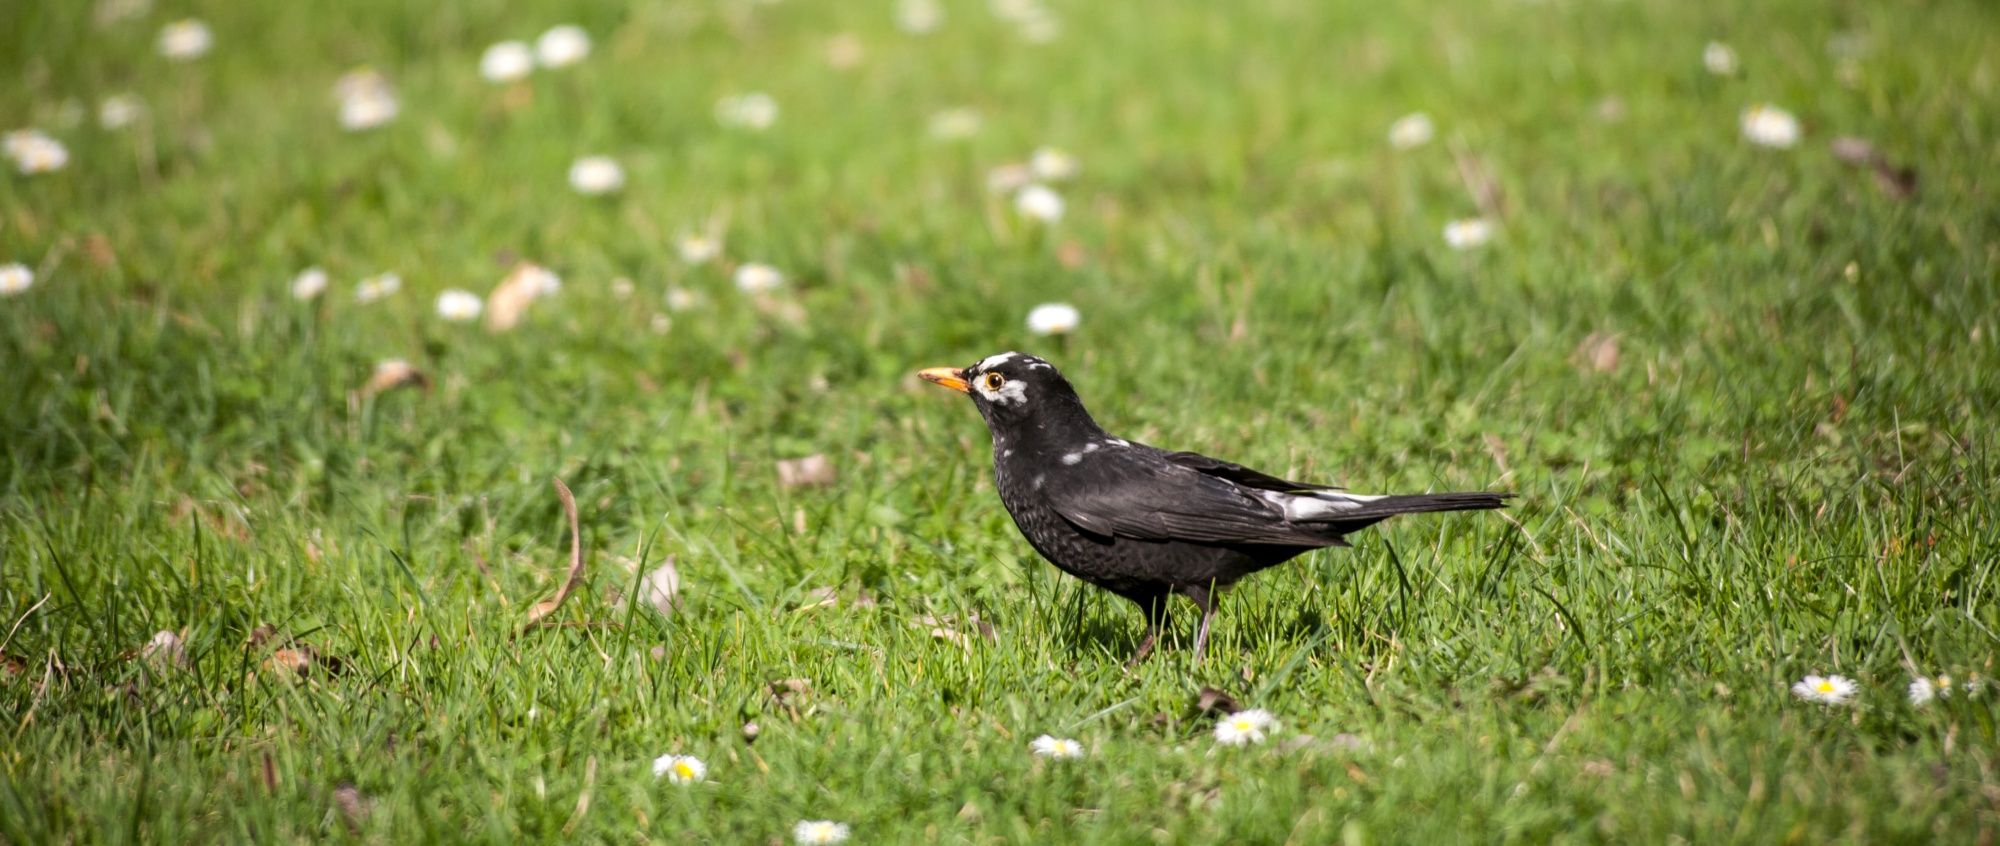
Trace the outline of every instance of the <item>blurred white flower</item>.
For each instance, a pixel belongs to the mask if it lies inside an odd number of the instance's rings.
[[[1457,250],[1465,250],[1484,245],[1489,242],[1497,230],[1492,222],[1483,218],[1471,218],[1448,222],[1443,229],[1443,237],[1448,246]]]
[[[1840,675],[1822,676],[1808,675],[1801,681],[1792,686],[1791,690],[1796,696],[1807,701],[1831,705],[1846,704],[1853,699],[1857,691],[1857,685],[1852,680]]]
[[[131,94],[118,94],[105,98],[100,104],[98,115],[99,125],[105,129],[119,129],[129,126],[140,118],[145,111],[143,102]]]
[[[929,123],[929,133],[933,138],[941,140],[954,140],[972,137],[980,130],[982,121],[978,112],[970,108],[954,108],[940,111],[933,115]]]
[[[1034,739],[1031,743],[1031,751],[1038,756],[1059,759],[1082,758],[1085,754],[1085,748],[1076,739],[1060,739],[1045,734]]]
[[[1064,202],[1060,195],[1048,187],[1039,184],[1031,183],[1021,188],[1015,196],[1014,202],[1017,212],[1025,217],[1046,223],[1054,223],[1062,218],[1065,207]]]
[[[1790,148],[1800,140],[1801,130],[1798,119],[1785,110],[1770,104],[1757,104],[1743,110],[1740,118],[1741,130],[1746,139],[1757,145],[1775,148]]]
[[[1420,112],[1404,116],[1392,123],[1388,133],[1388,141],[1395,149],[1411,149],[1425,144],[1433,139],[1435,132],[1434,124],[1427,114]]]
[[[826,59],[829,66],[838,70],[848,69],[859,65],[865,56],[865,49],[859,37],[851,33],[839,33],[829,39],[826,48]]]
[[[623,187],[625,178],[622,168],[613,158],[602,156],[580,158],[573,163],[568,176],[570,184],[576,191],[588,195],[601,195],[617,191]]]
[[[1214,729],[1214,735],[1217,742],[1227,745],[1242,745],[1261,742],[1265,739],[1266,731],[1273,726],[1274,718],[1269,712],[1259,709],[1252,709],[1231,714],[1217,723]]]
[[[737,288],[746,293],[764,293],[775,289],[781,285],[784,279],[782,273],[770,265],[758,263],[747,263],[740,266],[735,272],[734,281]]]
[[[692,291],[679,287],[671,287],[666,292],[665,301],[669,309],[676,311],[684,311],[696,307],[699,303],[699,296]]]
[[[187,666],[184,640],[175,632],[168,630],[162,630],[155,633],[141,651],[141,657],[153,665],[156,670],[163,671]]]
[[[1738,69],[1738,62],[1736,53],[1730,46],[1721,42],[1711,41],[1704,48],[1702,56],[1703,64],[1710,73],[1721,76],[1734,75]]]
[[[721,243],[716,239],[704,234],[695,233],[681,236],[677,244],[679,253],[683,260],[692,265],[698,265],[708,262],[721,254]]]
[[[19,173],[30,175],[51,172],[62,169],[67,164],[69,156],[66,147],[59,141],[35,128],[6,133],[4,144],[5,151],[14,161]]]
[[[14,296],[24,293],[34,285],[35,273],[24,264],[16,262],[0,265],[0,296]]]
[[[99,0],[93,11],[94,22],[100,27],[106,27],[121,21],[141,17],[150,12],[153,5],[152,0]]]
[[[574,25],[561,25],[552,28],[541,35],[536,41],[535,51],[539,61],[544,67],[553,68],[569,66],[579,62],[588,55],[591,49],[591,41],[588,35],[581,27]]]
[[[448,322],[467,322],[478,318],[483,309],[483,302],[479,296],[471,292],[459,289],[449,289],[440,294],[436,302],[436,309],[439,316]]]
[[[662,565],[644,576],[641,580],[638,590],[640,597],[663,616],[669,616],[680,607],[679,595],[681,584],[674,556],[670,554]]]
[[[357,286],[356,300],[363,304],[375,302],[396,293],[400,289],[401,281],[399,274],[391,272],[385,272],[362,280]]]
[[[156,45],[160,54],[171,60],[186,61],[198,58],[210,50],[214,41],[211,31],[202,21],[195,19],[187,19],[168,24],[161,32]]]
[[[290,292],[294,298],[302,301],[314,299],[324,292],[329,283],[329,276],[322,268],[315,266],[301,271],[290,283]]]
[[[1060,34],[1060,21],[1055,15],[1044,8],[1037,7],[1037,12],[1019,21],[1019,31],[1023,39],[1031,43],[1047,43],[1056,39]]]
[[[1908,699],[1914,705],[1923,705],[1935,698],[1949,698],[1955,681],[1948,675],[1940,675],[1936,677],[1917,677],[1908,685]]]
[[[359,131],[373,128],[391,121],[399,112],[399,103],[389,82],[379,72],[363,67],[344,74],[336,81],[334,90],[340,105],[340,123],[348,131]]]
[[[1064,303],[1047,303],[1036,306],[1028,313],[1026,324],[1031,333],[1038,335],[1064,334],[1074,330],[1080,324],[1080,313],[1074,306]]]
[[[610,285],[610,290],[615,299],[629,299],[634,293],[636,289],[635,283],[631,279],[621,276],[613,279]]]
[[[937,29],[942,22],[943,12],[941,5],[935,0],[899,0],[895,10],[896,24],[904,32],[917,35],[929,33]]]
[[[653,772],[656,777],[665,777],[671,782],[684,785],[696,783],[705,780],[707,768],[704,762],[692,756],[674,755],[662,755],[653,762]]]
[[[718,101],[715,112],[717,120],[724,126],[750,129],[760,131],[769,128],[778,117],[778,105],[772,97],[762,92],[750,92],[740,95],[723,97]]]
[[[1029,159],[1029,168],[1036,179],[1050,181],[1063,181],[1074,177],[1080,171],[1076,157],[1056,147],[1044,146],[1035,150]]]
[[[657,334],[664,334],[670,331],[672,326],[672,320],[668,315],[655,313],[650,319],[649,324],[650,330]]]
[[[800,821],[794,828],[794,840],[802,846],[828,846],[845,842],[850,837],[850,827],[846,824],[829,821]]]
[[[525,42],[509,40],[497,43],[486,49],[480,59],[479,68],[481,76],[490,82],[499,83],[515,81],[525,78],[532,72],[535,64],[534,53]]]

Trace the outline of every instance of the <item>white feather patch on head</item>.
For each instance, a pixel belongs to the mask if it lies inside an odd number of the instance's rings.
[[[974,369],[983,371],[993,368],[1010,360],[1020,354],[1011,351],[990,356],[980,361]]]

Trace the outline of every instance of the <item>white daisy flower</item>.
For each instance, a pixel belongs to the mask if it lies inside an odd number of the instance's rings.
[[[25,175],[31,175],[56,171],[66,166],[69,156],[66,148],[61,142],[39,130],[29,129],[7,133],[5,140],[5,150],[14,161],[19,172]]]
[[[151,11],[153,5],[152,0],[99,0],[92,13],[96,24],[101,27],[107,27],[120,21],[142,17]]]
[[[1013,193],[1034,181],[1034,173],[1029,165],[1020,163],[1011,163],[996,167],[989,171],[987,177],[988,190],[996,194]]]
[[[1036,12],[1019,21],[1019,32],[1026,42],[1038,44],[1051,42],[1060,35],[1060,21],[1053,13],[1042,7],[1036,6]]]
[[[1912,680],[1908,687],[1908,697],[1911,704],[1921,706],[1936,698],[1947,698],[1951,695],[1955,681],[1948,675],[1941,675],[1934,677],[1918,677]]]
[[[718,121],[725,126],[761,131],[771,126],[778,117],[778,105],[770,95],[760,92],[751,92],[740,95],[723,97],[718,101],[715,114]]]
[[[1857,685],[1852,680],[1840,675],[1822,676],[1808,675],[1801,681],[1793,685],[1791,689],[1796,696],[1807,701],[1831,705],[1848,704],[1857,693]]]
[[[448,322],[467,322],[478,318],[483,309],[483,302],[479,296],[471,292],[460,289],[449,289],[440,294],[436,302],[436,309],[439,316]]]
[[[1796,117],[1781,108],[1768,104],[1757,104],[1745,109],[1740,118],[1741,131],[1746,138],[1756,145],[1775,148],[1788,148],[1796,145],[1801,135],[1801,127]]]
[[[772,266],[760,263],[745,263],[738,268],[734,276],[735,285],[741,291],[752,294],[768,292],[780,286],[784,279],[783,274]]]
[[[386,272],[364,279],[357,285],[356,296],[357,302],[365,304],[377,301],[396,293],[400,288],[401,280],[398,274],[391,272]]]
[[[1711,40],[1704,48],[1702,56],[1703,64],[1710,73],[1720,76],[1734,75],[1738,69],[1738,62],[1736,53],[1728,44]]]
[[[981,117],[977,111],[969,108],[954,108],[941,111],[933,115],[929,123],[929,133],[936,140],[957,140],[971,137],[977,134],[981,127]]]
[[[304,301],[316,298],[329,286],[329,275],[322,268],[315,266],[301,271],[290,283],[290,292],[295,299]]]
[[[98,119],[100,127],[109,130],[121,129],[137,121],[144,113],[144,103],[133,94],[118,94],[106,98],[99,104]]]
[[[489,82],[500,83],[516,81],[527,77],[535,67],[534,51],[524,42],[511,40],[497,43],[486,49],[480,58],[479,69],[481,76]]]
[[[1067,180],[1076,176],[1079,170],[1078,162],[1074,156],[1058,148],[1046,146],[1035,149],[1029,160],[1029,168],[1036,180],[1059,181]]]
[[[24,293],[34,285],[35,273],[24,264],[16,262],[0,265],[0,296],[14,296]]]
[[[1031,333],[1038,335],[1064,334],[1073,331],[1080,322],[1080,313],[1075,307],[1066,303],[1046,303],[1037,306],[1030,311],[1027,317],[1026,324]]]
[[[718,240],[703,234],[687,234],[680,238],[677,246],[682,259],[692,265],[698,265],[708,262],[721,254],[721,245]]]
[[[1977,697],[1983,688],[1983,681],[1977,672],[1967,674],[1968,678],[1963,682],[1962,686],[1969,697]]]
[[[1481,246],[1489,242],[1495,233],[1497,227],[1490,221],[1482,217],[1450,221],[1443,227],[1443,237],[1448,246],[1457,250],[1466,250]]]
[[[1034,739],[1031,743],[1031,750],[1036,756],[1060,759],[1082,758],[1085,754],[1085,749],[1076,739],[1060,739],[1045,734]]]
[[[636,287],[634,281],[625,277],[615,277],[610,284],[610,290],[615,299],[628,299],[635,293]]]
[[[653,772],[656,777],[665,777],[673,783],[685,785],[704,781],[707,770],[706,764],[694,756],[675,755],[669,754],[658,757],[653,763]]]
[[[1064,200],[1053,190],[1040,184],[1032,183],[1023,187],[1016,193],[1014,204],[1017,212],[1025,217],[1046,223],[1053,223],[1060,220],[1065,210]]]
[[[622,168],[614,159],[604,156],[592,156],[576,160],[570,169],[568,177],[571,186],[579,192],[588,195],[603,195],[617,191],[623,187],[625,178]]]
[[[669,309],[676,311],[683,311],[694,308],[699,304],[699,297],[693,292],[684,288],[673,287],[666,290],[665,301]]]
[[[1434,124],[1427,114],[1420,112],[1404,116],[1391,124],[1388,134],[1388,141],[1395,149],[1409,149],[1424,145],[1433,139],[1435,132]]]
[[[826,844],[839,844],[849,839],[851,829],[848,825],[831,821],[800,821],[794,828],[794,840],[802,846],[822,846]]]
[[[535,45],[535,53],[541,65],[550,68],[564,67],[578,63],[589,54],[592,45],[589,36],[581,27],[574,25],[561,25],[549,29],[538,38]]]
[[[1260,709],[1252,709],[1231,714],[1216,724],[1214,734],[1216,741],[1226,745],[1243,745],[1262,742],[1268,730],[1275,731],[1273,714]]]
[[[399,114],[399,103],[387,79],[372,69],[363,67],[344,74],[335,82],[334,93],[340,104],[340,121],[344,129],[355,131],[370,129],[386,123]]]
[[[168,24],[161,32],[156,46],[161,55],[173,61],[189,61],[200,57],[210,50],[214,41],[211,31],[202,21],[195,19],[187,19]]]
[[[943,21],[943,10],[937,0],[899,0],[895,10],[896,25],[904,32],[915,35],[926,34],[936,30]]]

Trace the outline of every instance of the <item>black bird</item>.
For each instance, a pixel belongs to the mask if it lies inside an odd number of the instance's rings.
[[[1018,528],[1039,553],[1063,571],[1140,605],[1148,626],[1132,662],[1146,658],[1168,618],[1168,599],[1176,592],[1191,599],[1202,612],[1193,657],[1200,662],[1219,592],[1248,575],[1317,548],[1350,546],[1342,537],[1397,514],[1501,508],[1510,494],[1484,492],[1372,496],[1349,494],[1328,486],[1291,481],[1192,452],[1172,452],[1110,436],[1092,418],[1071,385],[1048,361],[1011,351],[988,357],[965,369],[941,367],[919,371],[922,378],[969,395],[992,432],[996,489]]]

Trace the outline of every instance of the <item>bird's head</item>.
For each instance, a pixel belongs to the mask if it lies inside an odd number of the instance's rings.
[[[1017,352],[1006,352],[987,357],[967,368],[936,367],[918,371],[921,378],[970,396],[997,438],[1016,430],[1057,430],[1080,424],[1096,429],[1072,386],[1054,366],[1041,358]]]

